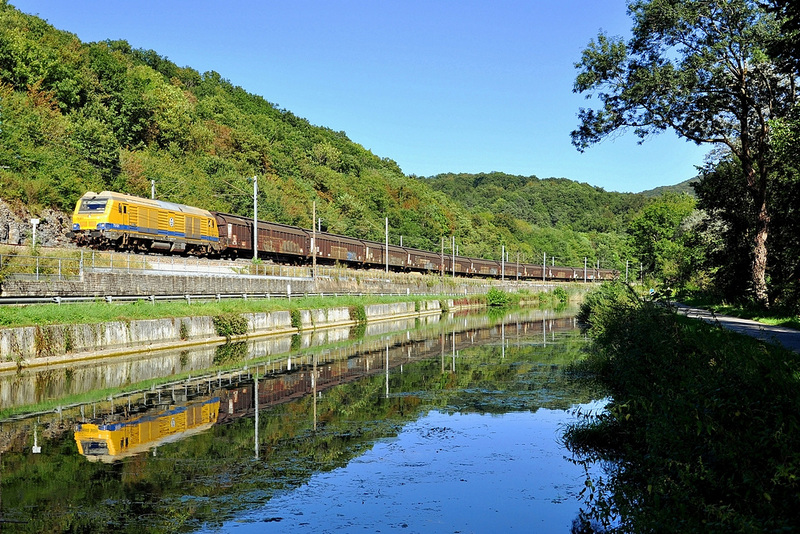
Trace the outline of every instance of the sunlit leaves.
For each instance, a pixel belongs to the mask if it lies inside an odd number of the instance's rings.
[[[695,200],[687,195],[665,195],[644,208],[631,223],[629,232],[633,238],[634,250],[648,272],[673,283],[679,280],[684,269],[682,264],[692,257],[688,252],[687,230],[682,224],[694,211]]]

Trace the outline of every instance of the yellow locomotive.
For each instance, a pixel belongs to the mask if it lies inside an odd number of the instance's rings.
[[[71,236],[77,244],[102,249],[112,248],[126,250],[171,252],[212,256],[220,252],[219,236],[216,219],[209,211],[181,204],[149,199],[108,191],[99,193],[87,192],[78,200],[73,216],[73,224]]]
[[[134,455],[163,444],[185,438],[191,435],[205,431],[218,421],[220,400],[218,396],[210,399],[172,408],[153,414],[149,414],[128,420],[99,425],[90,423],[80,424],[74,435],[79,453],[94,461],[112,462],[117,459]]]

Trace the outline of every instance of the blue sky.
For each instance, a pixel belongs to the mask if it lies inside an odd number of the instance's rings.
[[[395,160],[407,175],[430,176],[445,172],[501,172],[542,178],[562,177],[599,186],[609,191],[636,192],[693,178],[709,147],[688,143],[667,132],[639,145],[632,133],[603,142],[580,154],[570,143],[569,132],[577,126],[578,107],[592,104],[571,91],[576,73],[574,66],[586,44],[602,30],[611,35],[627,36],[631,25],[623,0],[229,0],[222,2],[206,0],[9,0],[17,9],[42,17],[57,28],[75,33],[84,42],[123,38],[136,48],[152,49],[181,66],[189,66],[201,72],[214,70],[236,85],[318,125],[346,132],[349,138],[379,156]]]

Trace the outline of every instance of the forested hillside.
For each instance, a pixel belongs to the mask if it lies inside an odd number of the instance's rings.
[[[34,214],[53,206],[70,212],[77,198],[87,190],[114,190],[149,197],[151,179],[156,181],[157,198],[252,216],[252,186],[248,177],[259,176],[259,216],[263,219],[310,227],[314,200],[324,230],[383,241],[384,217],[388,217],[391,241],[436,251],[454,235],[461,254],[498,258],[502,246],[529,259],[555,255],[559,261],[582,264],[584,257],[619,260],[625,252],[621,232],[628,213],[642,203],[636,196],[611,194],[565,180],[542,180],[501,175],[457,181],[449,188],[444,177],[428,180],[407,177],[393,160],[373,154],[340,132],[317,126],[224,79],[222,75],[178,66],[153,50],[132,49],[126,41],[84,42],[0,0],[0,196],[11,205],[25,206]],[[509,193],[487,195],[492,187]]]
[[[645,205],[646,199],[642,195],[626,193],[607,192],[600,188],[562,178],[540,179],[534,176],[526,177],[495,172],[476,174],[441,174],[425,180],[435,190],[444,193],[464,206],[475,215],[488,217],[498,226],[507,227],[525,243],[523,247],[534,253],[538,251],[546,252],[559,258],[581,259],[586,256],[604,261],[608,266],[624,264],[627,250],[621,237],[634,217]]]
[[[642,191],[640,194],[648,198],[657,197],[665,193],[671,193],[686,194],[691,196],[695,196],[695,185],[700,181],[698,177],[695,177],[671,186],[661,186],[650,190]]]
[[[644,197],[635,194],[607,192],[600,188],[562,178],[540,179],[534,176],[526,177],[495,172],[476,174],[443,174],[428,179],[428,183],[436,190],[443,192],[474,212],[503,213],[510,217],[520,219],[538,227],[572,228],[588,232],[624,232],[633,215],[644,206]]]

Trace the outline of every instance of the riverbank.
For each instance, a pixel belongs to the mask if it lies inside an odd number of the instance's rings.
[[[605,412],[570,428],[566,436],[572,450],[592,461],[608,461],[610,471],[604,480],[592,480],[587,497],[586,519],[600,525],[613,525],[634,532],[673,530],[684,532],[719,532],[792,531],[800,529],[796,511],[800,501],[796,481],[800,479],[800,455],[795,446],[800,440],[800,416],[795,408],[800,404],[800,358],[785,349],[678,314],[676,310],[643,301],[622,287],[604,286],[601,291],[587,298],[580,315],[586,321],[592,344],[589,357],[571,371],[577,379],[598,381],[608,389],[610,401]]]
[[[302,298],[290,300],[258,300],[199,303],[152,303],[144,301],[121,305],[104,303],[14,308],[17,321],[32,321],[33,325],[0,328],[0,371],[67,363],[91,359],[197,345],[345,326],[355,326],[381,320],[423,316],[452,311],[487,307],[487,296],[475,295],[461,298],[399,297],[354,297]],[[510,303],[520,305],[553,305],[570,297],[566,292],[537,294],[519,293],[508,295]],[[16,320],[5,316],[5,321]]]
[[[252,303],[257,311],[241,312],[227,311],[213,315],[203,314],[197,308],[192,314],[150,319],[133,319],[126,317],[121,320],[89,323],[41,325],[0,329],[0,371],[43,366],[167,349],[174,346],[186,347],[218,342],[242,340],[271,335],[280,335],[316,329],[358,325],[389,318],[421,317],[426,315],[439,314],[444,310],[458,310],[485,307],[485,299],[477,298],[425,300],[385,302],[361,302],[347,306],[303,307],[297,305],[278,309],[267,300],[261,308],[257,302]]]

